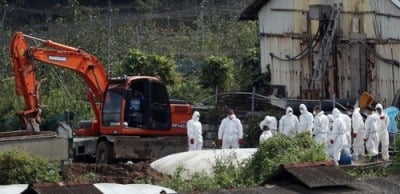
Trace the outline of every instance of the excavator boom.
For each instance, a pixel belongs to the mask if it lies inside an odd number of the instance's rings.
[[[89,89],[88,95],[97,121],[100,121],[101,106],[108,83],[107,73],[99,60],[93,56],[80,49],[68,46],[48,40],[44,40],[34,37],[26,35],[21,32],[16,32],[13,37],[10,48],[16,85],[16,92],[18,96],[23,96],[25,103],[25,109],[17,112],[20,117],[23,127],[29,130],[36,129],[40,120],[40,102],[39,93],[40,83],[36,78],[35,67],[34,60],[55,66],[65,68],[75,72],[81,77],[82,77]],[[26,39],[32,39],[42,43],[42,47],[35,47],[29,48]]]

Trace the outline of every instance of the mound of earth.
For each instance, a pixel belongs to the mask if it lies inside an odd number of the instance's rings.
[[[101,182],[113,183],[128,184],[137,183],[139,180],[144,181],[142,180],[156,181],[161,179],[162,175],[150,167],[150,164],[145,162],[137,162],[139,163],[127,164],[97,164],[79,163],[75,163],[68,168],[64,175],[65,177],[65,181],[78,182],[92,182],[90,183]]]

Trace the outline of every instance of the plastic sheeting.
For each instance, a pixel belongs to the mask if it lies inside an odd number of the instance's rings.
[[[204,173],[212,176],[213,171],[213,167],[215,166],[217,160],[224,161],[228,160],[234,164],[237,165],[241,164],[244,160],[248,159],[258,150],[255,148],[250,148],[248,149],[228,149],[206,150],[192,151],[179,153],[166,156],[151,163],[151,167],[157,171],[163,174],[172,175],[176,172],[178,168],[183,168],[184,170],[181,175],[185,179],[192,177],[196,173]]]
[[[12,185],[0,185],[0,193],[3,194],[19,194],[26,190],[27,189],[29,185],[27,184],[14,184]]]
[[[389,107],[385,109],[384,108],[384,112],[389,115],[390,122],[388,130],[391,133],[398,133],[399,131],[397,124],[398,121],[397,121],[396,117],[400,115],[399,113],[400,113],[399,109],[395,107]]]
[[[162,191],[164,191],[169,194],[174,194],[178,192],[176,192],[170,189],[163,187],[155,185],[143,184],[130,184],[122,185],[124,184],[106,183],[98,183],[93,185],[104,194],[158,194]]]

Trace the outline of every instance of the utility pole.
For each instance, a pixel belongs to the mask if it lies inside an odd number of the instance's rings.
[[[7,12],[8,4],[4,4],[6,5],[2,5],[2,17],[0,21],[0,32],[3,30],[4,26],[4,24]]]
[[[200,26],[201,30],[200,28],[201,32],[201,48],[203,49],[205,39],[204,32],[204,9],[206,0],[202,0],[201,4],[200,5]]]
[[[112,37],[111,33],[112,23],[112,13],[111,0],[108,0],[108,7],[109,7],[108,11],[109,15],[108,28],[108,45],[107,62],[107,71],[109,76],[112,74],[110,74],[111,72],[110,55],[111,51],[111,44],[112,40],[111,36]]]

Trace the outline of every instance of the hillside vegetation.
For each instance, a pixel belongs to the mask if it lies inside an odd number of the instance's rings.
[[[174,0],[170,1],[152,0],[148,1],[140,0],[119,0],[111,1],[111,6],[105,1],[92,1],[64,0],[53,1],[25,0],[10,1],[6,0],[0,0],[0,78],[0,115],[0,130],[16,129],[18,121],[15,115],[15,111],[23,108],[23,101],[15,96],[14,82],[9,54],[9,44],[12,34],[16,31],[21,31],[27,34],[81,48],[97,57],[102,61],[110,76],[132,75],[138,71],[127,71],[128,66],[137,65],[147,64],[127,64],[127,59],[132,58],[133,49],[143,56],[148,56],[152,65],[167,65],[173,71],[167,81],[171,98],[179,98],[194,103],[207,96],[213,94],[215,88],[201,80],[202,67],[211,57],[223,59],[233,65],[232,69],[226,77],[228,82],[220,91],[230,91],[235,90],[250,91],[253,84],[261,88],[268,82],[268,74],[261,74],[259,66],[257,22],[251,21],[238,21],[238,16],[251,0],[206,0]],[[36,70],[39,79],[44,79],[41,89],[43,124],[49,121],[56,116],[66,111],[75,113],[73,124],[80,120],[93,118],[86,96],[87,89],[80,77],[67,70],[37,63]],[[39,42],[31,42],[32,46]]]

